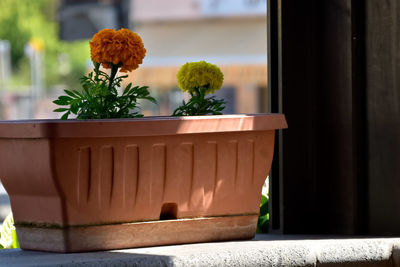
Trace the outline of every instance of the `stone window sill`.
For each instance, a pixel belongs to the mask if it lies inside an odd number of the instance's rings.
[[[319,236],[273,235],[266,235],[262,234],[249,241],[238,241],[181,245],[141,248],[99,252],[62,254],[28,251],[18,249],[6,250],[0,250],[0,266],[124,266],[251,266],[379,266],[400,266],[400,238]]]

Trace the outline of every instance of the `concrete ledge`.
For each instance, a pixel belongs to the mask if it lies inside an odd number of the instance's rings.
[[[250,241],[243,241],[195,244],[132,249],[101,252],[64,254],[24,251],[18,249],[8,250],[0,250],[0,266],[140,266],[400,266],[400,238],[350,238],[305,236],[257,235],[255,239]]]

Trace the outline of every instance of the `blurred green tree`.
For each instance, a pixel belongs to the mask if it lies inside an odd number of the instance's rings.
[[[58,23],[56,19],[59,0],[0,0],[0,39],[7,40],[11,43],[11,58],[13,73],[11,82],[15,85],[30,84],[30,67],[28,59],[25,55],[24,51],[25,45],[29,43],[31,39],[40,40],[44,46],[44,51],[45,83],[47,88],[57,84],[62,84],[76,88],[79,86],[79,79],[85,72],[87,67],[86,64],[90,58],[89,51],[89,46],[87,41],[81,41],[68,43],[59,40],[58,29]]]

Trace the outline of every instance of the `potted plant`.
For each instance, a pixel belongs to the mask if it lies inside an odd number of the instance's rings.
[[[262,185],[268,173],[272,160],[275,129],[287,128],[284,116],[279,114],[206,115],[198,116],[142,117],[136,109],[138,98],[154,101],[146,87],[133,87],[129,84],[119,96],[117,88],[124,77],[116,77],[118,70],[131,71],[140,64],[145,52],[140,37],[126,30],[103,30],[93,37],[91,44],[91,56],[95,64],[94,72],[82,78],[83,91],[66,91],[67,95],[59,97],[55,102],[65,107],[55,110],[63,113],[65,119],[71,114],[77,114],[77,120],[0,121],[0,178],[9,195],[19,242],[22,249],[64,252],[90,251],[145,246],[240,239],[251,239],[256,231]],[[176,111],[174,115],[191,115],[183,113],[196,107],[203,107],[196,100],[211,104],[211,114],[218,114],[224,102],[205,95],[207,91],[217,89],[206,84],[197,84],[191,92],[193,98]],[[110,75],[100,71],[100,64],[111,69]],[[178,82],[189,85],[193,82],[182,79]],[[178,77],[190,77],[181,73]]]

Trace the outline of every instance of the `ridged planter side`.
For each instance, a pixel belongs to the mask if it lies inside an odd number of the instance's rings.
[[[282,115],[238,115],[234,116],[214,116],[202,117],[198,121],[189,119],[156,118],[144,120],[119,120],[88,122],[94,127],[88,127],[84,121],[69,123],[52,121],[15,123],[0,135],[0,177],[9,194],[20,243],[22,248],[56,251],[79,251],[113,249],[126,247],[248,238],[254,237],[260,199],[261,189],[269,170],[273,155],[274,129],[287,127]],[[29,132],[28,136],[21,134],[16,138],[11,136],[13,127]],[[276,125],[267,125],[271,118]],[[0,124],[0,130],[5,129],[4,124]],[[164,234],[160,239],[156,234]],[[53,245],[41,245],[49,242]]]

